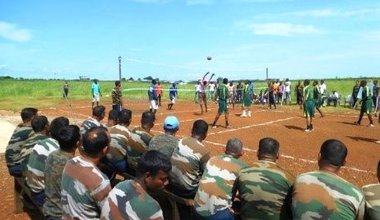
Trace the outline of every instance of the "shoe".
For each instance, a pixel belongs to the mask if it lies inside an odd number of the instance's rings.
[[[226,125],[226,128],[231,129],[233,127],[230,125]]]
[[[213,125],[212,128],[217,128],[217,126],[215,125]]]
[[[248,117],[251,117],[251,111],[248,111]]]
[[[374,127],[374,124],[369,124],[369,127]]]
[[[304,132],[311,132],[312,130],[311,131],[309,128],[304,130],[306,131]]]

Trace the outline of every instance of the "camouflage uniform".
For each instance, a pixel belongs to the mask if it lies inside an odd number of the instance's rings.
[[[63,219],[72,219],[76,218],[81,219],[97,219],[100,217],[100,213],[108,194],[111,190],[110,182],[106,176],[92,163],[85,160],[80,156],[78,156],[71,159],[67,162],[62,175],[62,181],[61,202],[63,210]]]
[[[85,120],[82,124],[80,128],[80,132],[82,136],[85,132],[94,127],[107,127],[104,125],[96,119],[91,117],[89,117],[89,118]]]
[[[19,165],[19,161],[17,161],[17,156],[18,158],[21,151],[21,149],[22,145],[25,144],[26,140],[34,133],[32,128],[30,125],[20,124],[19,124],[14,131],[8,144],[6,148],[5,155],[6,162],[8,167]]]
[[[157,201],[152,198],[142,187],[139,183],[133,180],[125,180],[115,186],[109,194],[107,199],[102,209],[101,216],[101,220],[116,219],[126,219],[137,220],[142,219],[146,220],[151,219],[157,220],[164,219],[162,210],[160,206]]]
[[[294,189],[292,201],[292,210],[294,219],[363,219],[364,213],[364,196],[360,188],[357,187],[338,176],[332,173],[321,171],[315,171],[299,175],[296,179],[294,185]]]
[[[195,193],[198,187],[199,181],[203,173],[206,164],[210,157],[210,153],[209,149],[196,139],[192,137],[185,137],[179,141],[177,148],[175,149],[171,158],[172,168],[172,172],[170,173],[170,177],[171,183],[174,188],[174,190],[178,190],[178,192],[181,196],[185,196],[180,191],[187,193],[188,191],[190,197],[195,195]]]
[[[67,161],[74,157],[72,154],[59,150],[53,152],[48,156],[46,160],[45,179],[45,190],[46,200],[43,206],[43,211],[45,216],[54,217],[52,218],[61,219],[62,217],[61,192],[61,185],[62,173]]]
[[[172,157],[173,152],[178,145],[178,138],[172,135],[164,134],[158,134],[160,135],[155,135],[151,140],[148,147],[148,150],[156,150],[166,155],[170,158]]]
[[[199,183],[199,187],[196,195],[194,201],[194,206],[198,214],[204,217],[209,217],[232,206],[232,192],[234,183],[241,169],[247,166],[246,163],[227,154],[219,155],[220,156],[213,157],[207,162],[205,170]]]
[[[47,158],[50,153],[58,149],[59,149],[59,145],[58,141],[52,138],[48,138],[38,142],[34,147],[29,157],[29,160],[27,165],[26,178],[26,182],[27,184],[33,192],[38,193],[44,191],[45,187],[44,175],[45,173],[45,163]]]
[[[259,160],[250,167],[242,169],[237,180],[237,186],[242,204],[241,211],[241,215],[243,219],[281,219],[280,215],[286,215],[288,214],[283,212],[282,208],[285,202],[285,199],[290,192],[290,189],[294,181],[294,176],[281,168],[274,162],[263,160]]]
[[[140,138],[145,145],[146,147],[146,149],[149,144],[151,140],[154,135],[152,133],[148,132],[144,129],[141,127],[137,127],[132,130],[132,133],[136,134],[140,136]]]
[[[21,165],[23,174],[25,174],[27,170],[27,165],[29,158],[30,155],[33,150],[33,147],[40,141],[48,138],[49,137],[44,134],[40,133],[33,133],[35,134],[31,135],[21,147],[21,150],[19,155],[15,161],[17,161],[16,163],[22,164]]]
[[[365,196],[366,204],[365,219],[372,220],[376,220],[380,219],[380,183],[376,184],[372,184],[364,186],[363,187],[363,191]]]

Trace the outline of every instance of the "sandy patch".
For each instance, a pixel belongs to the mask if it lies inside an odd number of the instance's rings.
[[[0,120],[0,153],[4,153],[7,145],[12,134],[16,126],[15,124],[11,123],[8,121],[1,119]]]

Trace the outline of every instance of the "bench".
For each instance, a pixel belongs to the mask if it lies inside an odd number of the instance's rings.
[[[25,177],[15,177],[14,180],[14,190],[15,208],[15,212],[16,214],[21,213],[25,211],[28,213],[31,219],[43,219],[44,217],[42,207],[40,207],[36,204],[33,201],[32,196],[32,192],[28,186],[26,184]]]

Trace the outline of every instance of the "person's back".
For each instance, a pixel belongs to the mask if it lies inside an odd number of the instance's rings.
[[[366,204],[365,207],[365,215],[364,219],[369,220],[376,220],[380,219],[380,202],[379,204],[380,198],[380,159],[377,166],[377,178],[379,182],[375,184],[371,184],[363,186],[363,190],[365,197]]]
[[[364,214],[364,197],[361,189],[338,176],[339,169],[345,164],[345,160],[347,153],[347,148],[343,143],[337,140],[331,139],[324,142],[321,147],[320,154],[318,159],[319,171],[314,171],[302,174],[296,177],[292,197],[292,213],[294,219],[310,219],[314,218],[327,219],[362,219]]]
[[[148,147],[148,150],[156,150],[166,155],[170,158],[172,155],[175,149],[178,145],[179,139],[176,137],[170,134],[157,134],[159,135],[155,135],[151,140]]]

